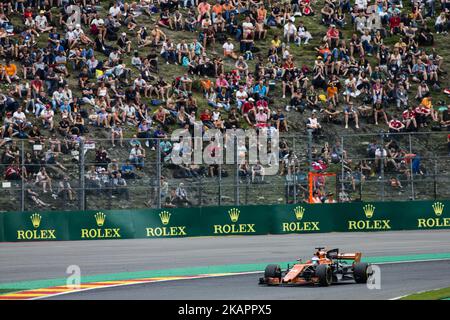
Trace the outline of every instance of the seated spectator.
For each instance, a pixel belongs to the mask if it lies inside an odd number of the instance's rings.
[[[389,132],[393,133],[397,133],[402,132],[405,127],[405,125],[398,119],[396,115],[395,114],[391,120],[390,120],[388,124],[389,128]]]
[[[65,201],[73,201],[75,198],[75,192],[72,188],[70,184],[68,176],[64,176],[63,181],[60,181],[59,184],[59,189],[58,196],[62,198]]]
[[[264,181],[265,170],[263,166],[261,165],[259,161],[257,161],[257,163],[252,166],[251,169],[251,179],[252,183],[263,183]]]
[[[187,192],[184,187],[184,183],[180,183],[178,187],[176,188],[175,192],[176,196],[176,200],[175,201],[184,206],[188,206],[192,205],[192,204],[188,197]]]
[[[47,189],[49,189],[51,193],[53,193],[52,186],[52,181],[48,174],[47,173],[45,168],[41,168],[37,174],[36,177],[35,184],[41,186],[42,186],[44,194],[45,193],[47,193]]]
[[[129,159],[132,165],[133,164],[136,168],[137,170],[141,170],[144,168],[145,150],[141,147],[139,145],[135,145],[131,150],[129,155]]]
[[[317,135],[321,134],[321,130],[322,128],[317,118],[317,112],[314,110],[313,110],[310,119],[309,117],[306,125],[308,129],[312,130],[313,135]]]
[[[354,106],[353,102],[351,100],[344,108],[344,114],[345,126],[346,130],[348,128],[348,124],[349,118],[354,120],[355,122],[355,128],[358,129],[359,129],[359,118],[358,111]]]

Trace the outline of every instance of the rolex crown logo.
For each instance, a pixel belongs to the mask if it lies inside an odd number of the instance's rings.
[[[371,205],[372,204],[368,204],[363,207],[364,213],[367,218],[371,218],[373,215],[375,210],[375,206]]]
[[[40,225],[42,217],[37,213],[35,213],[31,215],[30,218],[32,222],[34,228],[38,228]]]
[[[444,204],[440,202],[437,202],[433,204],[432,207],[436,216],[438,216],[438,217],[442,215],[444,207]]]
[[[171,215],[168,211],[162,211],[159,215],[160,218],[163,225],[167,225],[169,223]]]
[[[228,213],[232,222],[234,223],[238,221],[240,213],[240,210],[236,208],[233,208],[229,210]]]
[[[301,220],[303,217],[305,210],[305,208],[301,206],[299,206],[294,208],[294,212],[297,220]]]
[[[106,217],[106,215],[102,212],[98,212],[94,215],[97,225],[100,227],[102,227],[104,224]]]

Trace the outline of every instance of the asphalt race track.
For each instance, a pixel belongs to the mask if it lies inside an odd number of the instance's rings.
[[[310,258],[316,246],[337,247],[343,252],[361,251],[363,256],[374,257],[442,253],[450,253],[450,232],[445,230],[422,231],[406,231],[350,233],[304,234],[249,236],[209,237],[80,241],[56,242],[0,243],[0,284],[21,281],[44,279],[65,278],[68,265],[78,265],[81,269],[81,276],[126,272],[221,265],[263,263],[281,261],[293,261],[298,258]],[[299,288],[284,287],[282,288],[257,286],[258,274],[231,276],[216,278],[183,280],[101,289],[53,297],[57,299],[260,299],[342,298],[381,299],[391,298],[416,291],[450,286],[450,261],[433,261],[382,265],[382,290],[368,290],[365,285],[346,284],[328,288],[305,287]]]
[[[403,231],[356,233],[338,233],[247,236],[213,237],[117,240],[37,242],[0,243],[0,283],[40,279],[63,278],[67,276],[65,272],[69,265],[79,265],[82,276],[100,274],[135,271],[217,265],[256,263],[264,263],[272,261],[293,261],[298,258],[309,258],[317,246],[336,247],[344,251],[361,251],[365,257],[388,256],[430,253],[450,253],[450,232],[446,230],[435,230],[431,231]]]
[[[53,297],[52,299],[141,299],[149,300],[168,299],[176,300],[181,299],[193,300],[200,299],[248,300],[255,299],[267,300],[294,299],[390,299],[418,291],[450,286],[450,261],[404,263],[380,265],[381,271],[381,288],[369,290],[365,284],[356,284],[351,282],[339,284],[328,287],[320,287],[311,285],[276,287],[258,286],[257,281],[261,274],[253,274],[200,279],[183,280],[135,285],[100,289]]]

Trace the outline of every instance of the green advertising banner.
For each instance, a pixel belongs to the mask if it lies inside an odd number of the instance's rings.
[[[5,214],[0,214],[0,242],[5,242],[6,240],[4,234],[4,224],[5,226],[4,218]]]
[[[247,235],[334,232],[356,232],[429,229],[450,229],[450,201],[412,201],[410,202],[378,202],[366,203],[362,202],[331,204],[309,204],[258,206],[235,206],[165,209],[148,209],[123,211],[117,210],[58,212],[9,212],[0,214],[0,241],[40,241],[113,239],[208,236]]]
[[[46,241],[65,240],[70,240],[68,229],[68,216],[66,212],[45,212],[23,213],[11,212],[11,213],[2,213],[3,231],[3,241],[37,241],[42,240]]]
[[[412,230],[419,229],[443,229],[450,228],[450,201],[443,201],[441,202],[437,201],[435,202],[418,203],[417,205],[411,205],[411,209],[408,213],[404,212],[404,218],[403,225],[404,229],[408,229]],[[399,211],[400,209],[401,203],[399,203]],[[444,210],[445,206],[447,208]]]
[[[380,231],[399,230],[403,229],[403,214],[408,205],[402,209],[399,208],[398,203],[384,203],[380,202],[374,203],[369,203],[357,202],[359,203],[340,204],[332,205],[334,214],[332,214],[333,226],[334,231],[346,232],[357,231]]]
[[[71,240],[85,240],[108,239],[124,239],[135,238],[135,230],[131,215],[132,211],[81,211],[68,213],[69,236]]]
[[[320,205],[298,204],[296,205],[272,206],[271,229],[271,233],[275,234],[292,233],[306,233],[329,232],[333,232],[333,219],[334,205]]]
[[[201,209],[201,220],[203,235],[219,236],[222,235],[256,235],[267,234],[271,232],[271,206],[241,206],[237,207],[229,206],[225,206],[221,207],[205,207]]]
[[[201,219],[201,213],[199,209],[187,208],[185,209],[172,209],[150,210],[136,210],[132,212],[132,219],[135,226],[135,238],[170,237],[181,237],[198,236],[202,235],[201,229],[198,223]]]

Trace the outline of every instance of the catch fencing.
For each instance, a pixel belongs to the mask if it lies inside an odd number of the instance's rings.
[[[175,143],[169,139],[124,139],[122,147],[117,140],[114,147],[110,140],[51,141],[41,144],[23,140],[16,140],[3,146],[0,189],[0,207],[2,211],[31,211],[35,210],[60,211],[190,207],[284,204],[292,204],[308,202],[310,190],[309,172],[335,173],[320,185],[313,187],[325,195],[332,193],[336,202],[433,200],[450,198],[450,165],[448,133],[440,132],[388,134],[382,132],[378,134],[362,134],[316,137],[309,133],[302,135],[285,135],[280,137],[280,154],[278,174],[252,177],[252,163],[246,167],[237,163],[210,165],[203,164],[179,166],[172,163],[170,155]],[[139,144],[145,154],[139,168],[128,162],[134,144]],[[39,172],[44,167],[51,181],[45,185]],[[127,185],[116,185],[113,180],[120,172]],[[185,191],[186,198],[177,197],[177,191]],[[381,145],[387,152],[375,151]],[[103,157],[98,155],[104,151]]]

